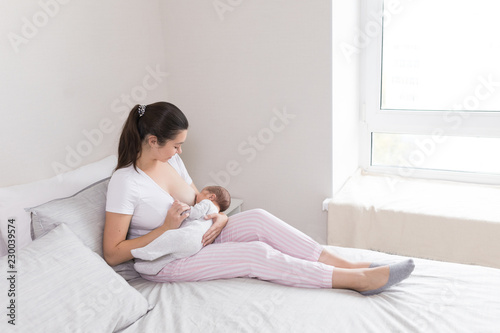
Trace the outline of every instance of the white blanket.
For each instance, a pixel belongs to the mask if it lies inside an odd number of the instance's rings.
[[[193,206],[189,211],[189,216],[182,223],[180,228],[167,231],[150,243],[144,247],[132,250],[131,252],[135,259],[134,267],[136,271],[143,274],[152,275],[156,274],[171,261],[191,256],[202,250],[202,237],[212,224],[212,221],[204,218],[207,215],[218,212],[218,208],[209,200],[205,199]]]
[[[500,269],[433,261],[415,258],[416,269],[407,280],[378,295],[366,297],[354,291],[342,290],[306,289],[282,286],[267,282],[245,278],[187,283],[154,283],[138,278],[130,283],[145,296],[154,307],[148,314],[128,328],[124,332],[204,332],[271,332],[275,333],[306,332],[434,332],[467,333],[472,332],[493,333],[500,332]],[[330,248],[347,259],[373,261],[398,260],[404,257],[366,250],[335,247]]]

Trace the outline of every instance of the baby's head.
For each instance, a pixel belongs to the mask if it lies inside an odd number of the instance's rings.
[[[224,188],[220,186],[208,186],[203,188],[201,192],[197,195],[196,199],[196,203],[198,203],[205,199],[209,199],[218,207],[220,211],[225,211],[229,206],[231,202],[231,198],[229,192]]]

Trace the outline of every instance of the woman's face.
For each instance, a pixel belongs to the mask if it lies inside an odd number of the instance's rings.
[[[158,146],[157,150],[158,154],[157,159],[163,162],[166,162],[176,154],[181,154],[182,150],[181,145],[185,142],[187,135],[187,130],[182,130],[174,139],[166,141],[166,143],[162,146]]]

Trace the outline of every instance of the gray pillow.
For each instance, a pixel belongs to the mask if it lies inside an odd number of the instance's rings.
[[[83,189],[70,197],[53,200],[38,206],[25,209],[31,213],[34,240],[46,234],[60,224],[65,223],[81,240],[85,245],[102,257],[103,253],[102,248],[102,240],[105,218],[105,211],[107,188],[110,178],[106,178]]]
[[[102,243],[105,220],[105,213],[107,189],[110,178],[108,177],[89,186],[69,197],[53,200],[35,207],[27,208],[26,211],[31,213],[32,225],[33,239],[38,239],[61,224],[66,224],[73,233],[78,236],[85,245],[102,257],[103,257]],[[132,279],[140,276],[133,268],[133,261],[127,262],[112,268],[128,281]]]

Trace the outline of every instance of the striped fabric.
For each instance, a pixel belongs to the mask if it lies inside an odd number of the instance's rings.
[[[308,236],[269,213],[261,209],[253,209],[231,216],[226,226],[213,244],[207,246],[196,254],[190,257],[174,261],[165,266],[157,275],[142,275],[146,279],[156,282],[203,281],[219,279],[242,277],[256,278],[284,285],[308,288],[331,288],[333,267],[317,262],[323,247]]]

